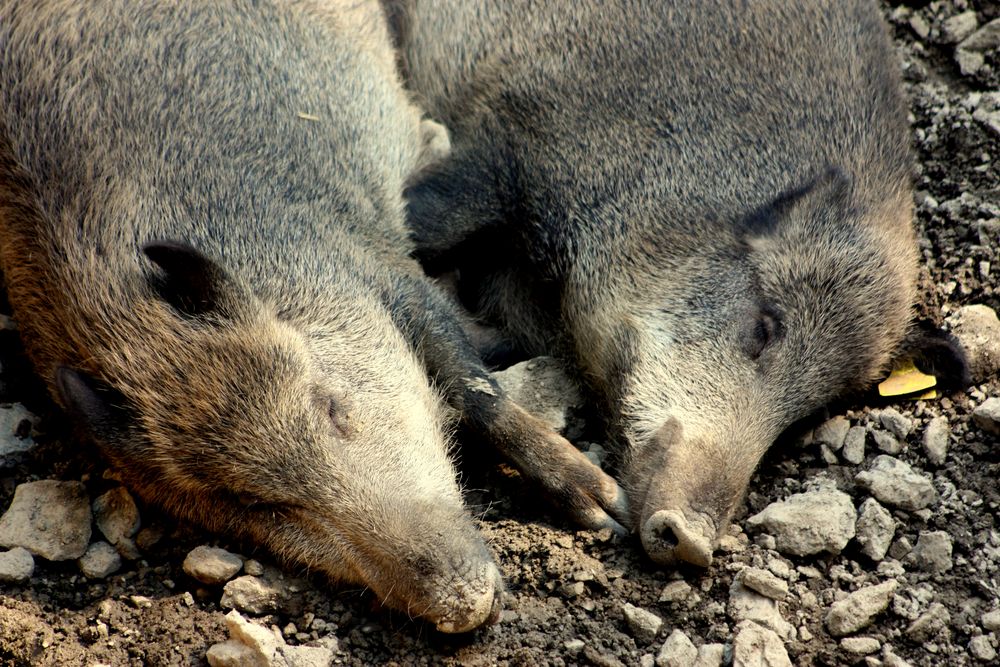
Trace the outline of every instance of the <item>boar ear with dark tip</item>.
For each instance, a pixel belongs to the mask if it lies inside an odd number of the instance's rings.
[[[921,320],[913,324],[897,355],[901,359],[912,359],[917,368],[922,372],[937,377],[939,387],[945,390],[961,389],[971,384],[970,370],[965,351],[952,335],[943,331],[927,320]]]
[[[161,297],[182,314],[188,316],[196,316],[210,314],[231,315],[232,281],[223,269],[216,262],[188,244],[175,241],[154,241],[144,245],[142,249],[146,256],[163,271],[152,280]]]
[[[120,441],[127,441],[126,434],[131,421],[126,408],[124,397],[116,391],[81,372],[65,367],[59,367],[55,374],[56,386],[61,403],[74,421],[83,427],[90,436],[102,446],[111,446]]]
[[[746,237],[763,236],[776,232],[789,218],[798,207],[814,202],[835,203],[848,197],[852,184],[850,176],[841,168],[834,166],[828,166],[816,175],[803,183],[788,189],[773,200],[751,213],[742,220],[741,231]]]

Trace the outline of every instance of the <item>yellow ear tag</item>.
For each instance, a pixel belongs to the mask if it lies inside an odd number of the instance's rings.
[[[913,396],[910,400],[929,400],[936,399],[939,395],[936,389],[930,389],[930,390],[918,395]]]
[[[917,369],[911,360],[907,360],[894,369],[888,378],[878,385],[879,395],[884,397],[905,395],[917,392],[923,392],[936,386],[937,382],[936,377],[924,374]],[[936,391],[933,396],[926,396],[929,398],[936,397]],[[926,394],[922,394],[919,398],[924,398]]]

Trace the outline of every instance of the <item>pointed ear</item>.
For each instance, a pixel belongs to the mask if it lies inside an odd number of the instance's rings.
[[[59,367],[55,374],[56,386],[61,403],[76,423],[80,424],[93,439],[103,448],[117,448],[121,442],[128,442],[127,435],[131,421],[125,403],[123,396],[109,387],[78,371],[65,367]]]
[[[943,331],[927,320],[921,320],[913,324],[896,357],[903,359],[907,358],[912,359],[919,370],[938,379],[938,386],[945,390],[961,389],[971,384],[971,374],[965,351],[952,335]]]
[[[162,274],[154,279],[154,285],[162,298],[183,315],[196,316],[208,314],[233,315],[233,299],[236,286],[219,264],[190,245],[175,241],[155,241],[143,245],[143,253],[162,270]]]

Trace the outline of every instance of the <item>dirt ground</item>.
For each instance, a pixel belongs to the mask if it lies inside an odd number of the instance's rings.
[[[784,645],[793,665],[943,665],[988,664],[998,639],[982,615],[1000,607],[1000,442],[971,421],[972,410],[989,396],[1000,396],[1000,381],[994,378],[944,399],[891,403],[914,427],[895,456],[931,478],[940,499],[926,511],[891,510],[896,532],[888,554],[879,563],[866,556],[855,539],[836,554],[800,557],[781,552],[769,538],[751,532],[745,519],[767,506],[828,479],[860,506],[869,494],[854,481],[883,452],[872,436],[881,429],[871,410],[887,406],[868,396],[831,411],[869,430],[864,459],[857,465],[799,432],[783,439],[764,460],[723,550],[709,569],[658,569],[643,557],[639,540],[572,530],[514,476],[498,471],[491,461],[467,463],[468,501],[495,553],[509,587],[500,623],[466,637],[449,637],[383,609],[365,590],[331,589],[315,579],[265,613],[245,613],[254,622],[279,629],[288,645],[323,643],[338,665],[652,665],[671,632],[679,628],[694,645],[721,644],[725,661],[731,661],[740,612],[733,609],[733,579],[748,566],[771,572],[789,588],[775,610],[791,627]],[[955,42],[965,28],[955,16],[972,9],[977,28],[1000,17],[1000,6],[990,0],[886,3],[904,66],[919,164],[917,180],[918,228],[926,267],[923,311],[940,321],[967,303],[1000,308],[1000,117],[988,93],[1000,90],[1000,49],[995,45],[980,53],[958,53]],[[181,566],[187,552],[200,544],[215,544],[270,564],[268,555],[170,521],[151,508],[139,507],[146,536],[139,557],[104,579],[87,579],[75,561],[55,563],[36,558],[34,575],[24,584],[0,583],[0,663],[14,665],[203,665],[210,645],[227,639],[220,586],[204,586],[184,573]],[[22,358],[15,331],[0,330],[0,402],[22,403],[40,417],[34,450],[0,459],[0,508],[7,508],[18,484],[39,479],[83,480],[91,499],[116,486],[90,448],[71,437]],[[891,580],[899,583],[892,601],[871,623],[843,640],[830,634],[823,622],[832,604],[858,588]],[[920,444],[928,422],[939,415],[947,416],[951,438],[945,461],[935,465]],[[952,549],[936,566],[913,550],[925,534],[945,531]],[[626,603],[650,612],[663,621],[654,633],[626,620]]]

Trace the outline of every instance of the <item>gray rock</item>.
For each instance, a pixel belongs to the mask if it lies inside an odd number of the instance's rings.
[[[924,18],[918,14],[913,14],[908,21],[911,28],[917,35],[922,40],[926,39],[930,33],[930,26]]]
[[[895,530],[895,523],[889,511],[884,508],[878,501],[872,498],[867,498],[860,507],[856,528],[857,532],[855,539],[859,544],[863,553],[874,561],[881,561],[884,557],[892,542]]]
[[[952,552],[953,548],[951,536],[946,531],[921,531],[916,544],[909,557],[919,569],[935,573],[945,572],[953,567],[952,558]]]
[[[950,614],[943,604],[935,602],[931,604],[927,610],[914,621],[910,625],[905,631],[906,635],[915,642],[923,642],[931,640],[947,627],[950,621]]]
[[[958,48],[969,51],[985,52],[1000,47],[1000,17],[986,24],[961,41]]]
[[[220,604],[224,608],[237,610],[256,615],[280,611],[291,614],[301,604],[296,593],[300,590],[298,586],[284,580],[276,574],[267,572],[261,577],[246,575],[238,577],[230,581],[224,586]]]
[[[882,503],[910,511],[920,510],[937,502],[938,495],[928,477],[915,471],[907,463],[886,455],[879,455],[874,461],[870,469],[857,474],[856,481],[861,487],[867,490]]]
[[[320,646],[294,646],[284,645],[279,648],[280,653],[286,667],[329,667],[332,663],[334,655],[332,651],[328,648]]]
[[[1000,92],[980,94],[978,103],[972,114],[973,119],[989,128],[995,134],[1000,135]],[[972,379],[978,382],[988,380],[988,376],[985,376],[981,379],[977,377],[976,365],[972,364]],[[996,363],[996,355],[992,354],[992,359],[995,367]],[[986,368],[990,368],[987,364]]]
[[[826,626],[831,635],[835,637],[841,637],[855,632],[869,625],[876,616],[888,607],[898,586],[898,581],[891,580],[880,584],[861,588],[842,600],[833,603],[825,619]]]
[[[780,601],[784,599],[788,592],[788,583],[769,572],[762,569],[751,567],[747,567],[740,572],[738,576],[745,587],[772,599]]]
[[[633,636],[642,642],[649,643],[654,640],[663,624],[663,620],[658,616],[646,610],[624,602],[622,609],[626,622]]]
[[[776,549],[783,553],[799,556],[811,555],[823,552],[838,554],[855,534],[856,511],[849,495],[832,488],[824,488],[793,495],[785,500],[768,505],[763,511],[747,519],[747,525],[753,529],[765,531],[774,536]]]
[[[197,580],[208,585],[214,585],[223,583],[229,580],[243,568],[243,559],[237,555],[217,547],[203,545],[195,548],[187,554],[182,566],[185,573]]]
[[[22,583],[28,581],[31,577],[34,571],[34,560],[32,554],[27,550],[21,547],[16,547],[8,551],[0,552],[0,582],[11,583]]]
[[[846,637],[840,640],[840,646],[845,651],[857,655],[868,655],[877,652],[881,647],[879,640],[872,637]]]
[[[1000,322],[995,311],[985,305],[978,304],[961,307],[947,319],[953,333],[966,351],[973,380],[979,384],[995,377],[1000,371]],[[983,115],[989,113],[982,101],[975,113],[983,112],[979,122],[988,122]],[[987,25],[1000,24],[1000,18]]]
[[[122,561],[121,557],[115,548],[106,541],[97,541],[90,545],[82,557],[77,561],[81,571],[87,578],[96,579],[102,579],[115,572],[121,567]]]
[[[682,580],[669,582],[663,589],[659,598],[659,602],[679,602],[687,599],[691,593],[691,586]]]
[[[878,416],[879,420],[883,427],[893,434],[898,440],[905,440],[913,428],[913,424],[911,420],[903,415],[893,408],[889,407],[879,411]]]
[[[985,58],[983,54],[979,52],[965,50],[961,48],[957,48],[954,54],[954,58],[959,67],[961,74],[965,76],[971,76],[977,73],[985,64]]]
[[[826,445],[833,451],[839,451],[843,446],[848,432],[850,428],[850,423],[844,416],[835,416],[816,428],[814,432],[814,441]]]
[[[737,625],[733,646],[733,667],[791,667],[792,663],[788,656],[782,641],[774,632],[751,621],[743,621]]]
[[[206,656],[211,667],[270,667],[274,665],[279,646],[284,644],[283,640],[270,630],[249,622],[236,611],[232,611],[226,614],[226,623],[231,639],[225,642],[211,646]]]
[[[859,426],[854,426],[849,429],[845,439],[841,456],[848,462],[856,465],[860,464],[864,460],[865,452],[866,428]]]
[[[876,444],[879,450],[888,454],[894,455],[899,453],[903,450],[903,446],[901,442],[889,432],[881,430],[874,430],[872,434]]]
[[[698,653],[697,649],[685,633],[678,629],[674,629],[660,649],[655,660],[656,667],[689,667],[696,661]]]
[[[973,33],[978,28],[978,21],[976,12],[972,10],[968,10],[951,17],[944,21],[942,28],[942,37],[946,43],[955,43],[960,42]]]
[[[561,433],[566,429],[570,410],[582,406],[582,399],[579,387],[562,362],[550,357],[537,357],[514,365],[502,371],[493,374],[494,379],[511,398],[530,413],[544,421]]]
[[[970,640],[968,647],[970,653],[973,657],[981,662],[992,663],[997,657],[997,652],[989,635],[978,635]]]
[[[981,618],[981,622],[984,629],[990,632],[995,632],[1000,631],[1000,608],[986,613]]]
[[[7,406],[0,406],[0,458],[11,454],[29,451],[36,445],[30,434],[33,427],[38,421],[37,417],[31,413],[21,404],[17,403]]]
[[[884,667],[912,667],[911,663],[910,663],[893,652],[887,647],[883,647],[882,662]]]
[[[776,601],[751,590],[744,585],[739,578],[736,578],[730,588],[727,611],[731,618],[737,622],[746,621],[752,621],[775,632],[780,637],[785,640],[793,639],[795,632],[794,627],[782,617]]]
[[[996,435],[1000,435],[1000,398],[992,397],[985,401],[974,410],[973,414],[973,418],[976,424],[985,431]]]
[[[698,647],[696,659],[691,667],[720,667],[724,664],[725,650],[725,645],[720,643],[708,643]]]
[[[123,487],[117,487],[96,498],[93,504],[94,519],[98,528],[110,544],[115,545],[130,543],[139,530],[141,522],[137,505],[128,491]]]
[[[947,417],[943,416],[938,416],[931,419],[924,431],[923,438],[923,448],[928,459],[932,464],[940,466],[945,462],[949,445],[950,433],[950,426]]]
[[[0,520],[0,545],[7,548],[21,546],[37,556],[53,561],[78,559],[87,551],[91,534],[91,509],[84,485],[79,482],[63,482],[55,480],[43,480],[17,485],[12,503]]]

